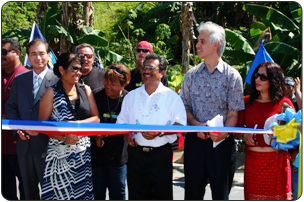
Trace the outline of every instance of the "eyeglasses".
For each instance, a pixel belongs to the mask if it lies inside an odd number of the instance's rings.
[[[15,50],[12,50],[2,49],[2,56],[5,56],[10,52]]]
[[[68,67],[67,69],[74,72],[81,71],[82,71],[83,68],[81,66],[80,68],[76,66],[70,66],[72,67]]]
[[[138,48],[137,47],[136,52],[139,53],[142,51],[144,53],[148,53],[150,51],[148,49],[144,49]]]
[[[257,73],[255,75],[255,79],[257,79],[259,77],[261,81],[268,81],[269,79],[265,74],[261,74]]]
[[[153,66],[143,66],[143,70],[150,70],[155,71],[153,70],[158,70],[160,69]]]
[[[86,58],[91,59],[93,56],[93,54],[78,54],[78,57],[82,59],[85,57],[88,57]]]
[[[119,68],[115,66],[110,66],[109,69],[111,69],[116,70],[119,74],[123,74],[123,70],[122,70]]]

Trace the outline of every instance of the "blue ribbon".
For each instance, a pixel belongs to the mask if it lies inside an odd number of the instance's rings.
[[[263,133],[271,134],[274,132],[270,130],[257,129],[238,127],[220,127],[198,126],[176,126],[154,125],[150,125],[128,124],[112,124],[102,123],[98,124],[90,123],[63,122],[41,121],[15,120],[10,120],[2,119],[2,129],[11,130],[16,130],[20,129],[22,130],[45,131],[49,130],[54,131],[60,131],[60,129],[65,130],[70,128],[76,131],[91,131],[93,130],[98,131],[102,130],[107,131],[120,131],[139,132],[146,131],[173,132],[220,132],[239,133],[244,134],[248,133],[265,134]]]

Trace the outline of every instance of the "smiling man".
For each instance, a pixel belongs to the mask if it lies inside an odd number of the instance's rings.
[[[47,88],[55,84],[58,80],[51,70],[48,69],[47,64],[50,58],[50,48],[47,43],[39,39],[35,39],[29,43],[26,49],[30,63],[31,63],[33,70],[22,74],[16,77],[13,82],[9,98],[6,104],[6,115],[8,119],[17,120],[38,120],[38,115],[40,99],[41,99]],[[24,188],[25,200],[40,200],[38,184],[43,182],[44,164],[48,140],[48,137],[42,134],[29,137],[26,131],[22,131],[18,130],[16,137],[16,146],[19,165]],[[26,137],[27,140],[21,140],[19,136]]]
[[[128,91],[129,91],[133,90],[143,85],[143,82],[141,74],[142,69],[144,65],[144,61],[146,56],[153,53],[153,48],[152,44],[146,41],[142,41],[138,43],[136,47],[136,59],[135,70],[134,68],[131,72],[131,80],[129,84],[124,88]],[[168,87],[168,77],[165,72],[161,80],[161,82],[162,82],[164,86]]]
[[[236,126],[238,119],[238,111],[244,109],[244,104],[242,83],[242,79],[237,70],[230,66],[221,59],[226,43],[224,28],[212,22],[202,22],[198,29],[199,34],[196,46],[198,57],[204,59],[204,62],[193,68],[188,71],[184,79],[181,91],[181,96],[186,107],[188,124],[194,126],[207,126],[206,122],[221,114],[224,118],[224,126]],[[200,132],[193,134],[188,134],[185,139],[184,158],[185,180],[185,200],[204,200],[205,186],[210,182],[213,200],[228,200],[229,193],[231,188],[234,174],[235,158],[235,144],[233,135],[226,133],[205,133]],[[213,142],[219,143],[215,148]]]
[[[93,68],[93,65],[95,57],[94,48],[89,44],[84,43],[77,46],[75,51],[78,57],[81,58],[82,64],[82,73],[81,80],[86,84],[91,87],[92,90],[99,88],[103,88],[104,86],[104,77],[105,71],[101,69]]]
[[[172,152],[171,145],[177,138],[176,134],[163,136],[160,132],[141,132],[134,134],[125,135],[129,145],[128,150],[127,179],[129,194],[129,200],[173,200],[172,181]],[[135,124],[158,125],[186,125],[186,113],[185,108],[181,99],[175,92],[166,87],[161,83],[161,79],[165,73],[166,67],[166,60],[157,54],[151,54],[146,56],[141,74],[144,85],[130,92],[125,98],[122,104],[122,108],[117,120],[117,124]]]

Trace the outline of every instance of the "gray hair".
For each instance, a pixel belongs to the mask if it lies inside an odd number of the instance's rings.
[[[202,22],[198,28],[198,31],[199,33],[204,30],[208,31],[210,33],[209,38],[210,43],[213,44],[216,42],[220,42],[220,45],[218,49],[218,55],[221,57],[225,49],[226,44],[225,31],[223,27],[210,21],[206,21],[208,22]]]
[[[76,45],[75,52],[77,55],[78,50],[82,48],[89,47],[92,51],[94,55],[94,50],[93,46],[89,45],[91,44],[84,43],[82,44],[81,44],[77,46]]]

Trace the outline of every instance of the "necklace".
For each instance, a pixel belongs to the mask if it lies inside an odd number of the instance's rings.
[[[139,111],[141,115],[141,116],[146,117],[147,117],[152,114],[154,108],[156,112],[157,111],[158,111],[159,108],[157,104],[158,101],[160,96],[160,92],[159,94],[158,92],[154,100],[154,101],[149,110],[149,112],[146,116],[144,113],[142,107],[141,98],[142,100],[142,93],[140,93],[139,100]]]
[[[76,91],[71,91],[73,92],[68,92],[67,95],[70,96],[74,96],[76,93]]]
[[[113,110],[111,110],[109,102],[109,99],[107,95],[106,94],[107,102],[108,109],[110,116],[111,122],[113,122],[114,124],[112,117],[112,112],[116,112],[115,111],[118,107],[121,101],[121,99],[122,95],[119,96],[117,105],[116,106]]]

